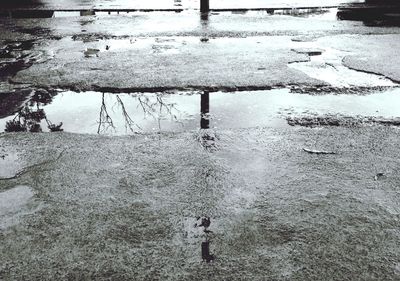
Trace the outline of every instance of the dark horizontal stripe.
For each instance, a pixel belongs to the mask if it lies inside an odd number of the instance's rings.
[[[22,12],[20,11],[27,12],[32,11],[67,12],[83,12],[87,11],[100,12],[181,12],[185,10],[192,10],[190,9],[178,9],[174,8],[168,9],[124,9],[116,8],[112,9],[108,8],[102,8],[84,9],[80,8],[72,9],[59,8],[51,9],[42,8],[33,8],[29,9],[25,8],[14,8],[10,9],[4,8],[0,8],[0,11],[14,12],[15,11]],[[250,11],[258,11],[281,10],[287,10],[300,9],[298,10],[307,9],[324,9],[337,8],[338,6],[309,6],[305,7],[273,7],[251,8],[210,8],[210,11],[213,12]],[[198,8],[193,10],[199,10]]]

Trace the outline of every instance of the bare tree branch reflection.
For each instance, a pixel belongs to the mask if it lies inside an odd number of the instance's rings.
[[[178,123],[183,123],[178,121],[177,114],[179,114],[179,110],[176,107],[176,103],[168,103],[163,99],[162,94],[157,94],[155,100],[153,101],[147,96],[137,97],[140,106],[144,112],[144,116],[148,115],[152,117],[157,120],[159,129],[161,130],[161,121],[165,114],[171,117],[172,120]]]
[[[136,127],[140,130],[142,130],[140,126],[135,123],[129,115],[128,112],[127,112],[123,102],[117,94],[117,102],[121,107],[123,117],[125,121],[125,127],[126,131],[128,128],[132,131],[130,132],[135,132],[132,127]]]
[[[149,116],[156,120],[158,125],[159,130],[161,130],[161,122],[166,116],[170,116],[171,120],[181,124],[183,123],[178,120],[178,115],[180,112],[176,107],[176,103],[168,103],[162,94],[156,94],[156,97],[144,95],[140,96],[130,96],[137,101],[137,108],[142,109],[145,119]],[[113,119],[109,113],[105,93],[102,93],[102,100],[99,115],[97,134],[103,133],[110,129],[117,130]],[[123,99],[119,95],[115,95],[116,99],[115,105],[119,107],[121,111],[126,131],[129,130],[134,133],[142,129],[136,121],[131,117],[132,113],[130,114]]]
[[[112,119],[108,113],[107,108],[105,101],[105,93],[102,93],[102,101],[99,115],[98,128],[97,133],[99,134],[106,131],[110,128],[113,128],[115,131],[115,127]]]

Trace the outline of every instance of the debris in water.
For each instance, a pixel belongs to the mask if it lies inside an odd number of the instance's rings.
[[[310,56],[316,56],[323,55],[321,54],[325,51],[323,49],[315,48],[294,48],[290,50],[300,54],[306,54]]]
[[[63,131],[63,129],[61,128],[63,124],[61,121],[58,125],[54,124],[51,124],[47,127],[49,128],[51,132],[56,132]]]
[[[305,148],[303,148],[304,151],[311,154],[336,154],[335,152],[329,151],[325,151],[313,150]]]
[[[98,57],[98,53],[101,51],[99,49],[89,48],[88,47],[86,51],[84,51],[84,53],[85,57],[89,58],[90,57]]]

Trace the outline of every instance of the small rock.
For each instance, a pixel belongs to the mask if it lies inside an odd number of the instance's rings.
[[[381,173],[377,173],[374,178],[375,182],[376,181],[382,178],[385,178],[386,176],[384,173],[380,172]]]

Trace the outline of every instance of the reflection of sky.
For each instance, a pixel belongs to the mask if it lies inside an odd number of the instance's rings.
[[[211,117],[210,128],[219,129],[262,127],[278,127],[287,126],[285,119],[288,116],[300,116],[332,114],[339,114],[345,116],[372,116],[389,118],[400,116],[400,90],[396,89],[385,92],[363,96],[351,95],[327,95],[315,96],[291,93],[286,89],[279,90],[229,93],[218,92],[210,94],[210,111]],[[139,94],[135,95],[119,94],[120,97],[129,116],[142,130],[134,126],[134,130],[140,132],[173,131],[194,131],[200,128],[200,94],[183,94],[161,95],[162,101],[166,104],[174,104],[169,114],[164,108],[160,114],[156,94]],[[97,92],[76,93],[72,92],[64,92],[56,96],[51,104],[44,107],[48,119],[54,123],[64,122],[63,127],[65,131],[77,133],[86,133],[97,134],[98,124],[102,100],[102,94]],[[117,103],[117,94],[105,94],[105,103],[107,107],[107,111],[113,121],[115,129],[101,130],[106,134],[131,134],[130,130],[125,128],[126,125],[121,106]],[[145,114],[139,102],[139,98],[155,105],[153,114]],[[4,130],[5,122],[14,117],[9,117],[0,120],[0,131]],[[43,131],[48,131],[46,123],[42,122]]]
[[[139,0],[41,0],[46,7],[61,8],[77,8],[81,7],[90,8],[157,8],[161,9],[164,8],[174,8],[181,7],[185,9],[198,8],[200,0],[183,0],[179,1],[173,0],[145,0],[147,1]],[[210,0],[210,8],[245,8],[280,7],[307,6],[326,6],[337,5],[346,2],[364,2],[361,0],[234,0],[236,1],[228,0]]]

